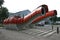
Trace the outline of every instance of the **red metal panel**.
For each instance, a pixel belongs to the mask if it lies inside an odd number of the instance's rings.
[[[9,23],[13,24],[17,24],[18,18],[22,18],[19,16],[13,16],[15,17],[10,17],[9,19]]]
[[[26,22],[36,15],[36,14],[40,14],[41,12],[41,10],[37,10],[31,13],[25,17],[24,18],[24,22]]]
[[[42,9],[44,10],[44,8],[45,8],[45,11],[48,12],[48,6],[47,5],[41,5],[42,8],[40,10],[39,7],[35,11],[24,17],[24,20],[22,18],[21,19],[19,17],[15,16],[15,17],[11,17],[11,18],[9,18],[9,23],[14,23],[14,24],[17,24],[17,23],[24,23],[30,20],[32,17],[34,17],[36,14],[40,14],[42,12]],[[43,8],[43,7],[45,7]],[[18,19],[19,18],[19,19]]]
[[[7,19],[6,19],[2,22],[5,24],[9,24],[9,20]]]
[[[3,22],[4,25],[6,23],[6,19],[4,19]]]
[[[37,14],[39,14],[43,13],[43,15],[45,11],[45,13],[48,12],[48,6],[44,4],[42,5],[41,6],[42,8],[40,10],[40,5],[38,8],[37,6],[37,9],[33,12],[28,15],[29,16],[24,17],[24,22],[27,22],[28,21]]]
[[[11,21],[11,23],[16,24],[17,23],[17,19],[15,18],[14,17]]]
[[[24,23],[22,22],[24,21],[23,18],[18,18],[17,23],[18,24]]]
[[[52,10],[54,11],[49,11],[49,12],[42,16],[40,16],[35,19],[34,20],[32,23],[37,23],[35,22],[40,21],[45,18],[56,15],[57,14],[56,10]]]
[[[17,19],[15,17],[11,17],[10,16],[9,21],[11,24],[16,24],[17,23]]]

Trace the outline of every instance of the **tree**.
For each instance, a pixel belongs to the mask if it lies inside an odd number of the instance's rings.
[[[7,8],[6,7],[2,7],[2,5],[4,2],[4,0],[0,0],[0,22],[3,22],[1,21],[8,17],[8,15],[9,13]]]
[[[56,22],[57,18],[56,14],[55,16],[54,16],[49,19],[53,22],[51,23],[54,24]]]
[[[5,18],[8,18],[9,14],[8,9],[6,7],[2,7],[2,12],[0,12],[0,19],[1,23]]]
[[[57,17],[57,21],[60,21],[60,17]]]
[[[3,4],[4,0],[0,0],[0,6]]]

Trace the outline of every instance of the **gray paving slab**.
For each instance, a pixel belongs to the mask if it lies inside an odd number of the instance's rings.
[[[0,40],[60,40],[60,32],[58,35],[56,32],[51,35],[48,34],[52,33],[51,32],[43,35],[44,36],[44,35],[48,35],[48,36],[43,37],[41,36],[35,37],[37,34],[39,34],[40,31],[46,32],[50,30],[51,28],[52,27],[48,27],[50,28],[49,30],[47,26],[46,28],[42,29],[44,28],[41,29],[40,27],[38,30],[38,27],[35,31],[35,29],[30,29],[31,32],[32,30],[32,34],[35,35],[35,36],[33,36],[23,33],[19,31],[14,31],[10,30],[0,29]],[[57,26],[54,25],[54,30],[55,30]],[[30,33],[26,30],[25,33],[27,31],[27,33]],[[58,27],[60,28],[59,25]],[[41,34],[41,33],[40,32],[40,34]]]

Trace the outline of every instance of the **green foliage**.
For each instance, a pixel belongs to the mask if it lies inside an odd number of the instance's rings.
[[[3,17],[7,18],[8,16],[8,9],[4,7],[2,9],[1,17]]]
[[[57,21],[57,16],[54,16],[49,19],[54,23]]]
[[[8,9],[4,7],[2,7],[2,5],[4,2],[4,0],[0,0],[0,24],[3,20],[4,19],[8,17]]]
[[[57,17],[57,21],[60,21],[60,17]]]
[[[1,11],[0,12],[0,21],[2,21],[9,16],[9,13],[7,8],[6,7],[2,7]]]
[[[58,18],[54,18],[54,21],[60,21],[60,17],[56,17]],[[49,19],[51,20],[52,22],[53,17]]]
[[[3,4],[4,0],[0,0],[0,6]]]
[[[9,13],[7,8],[6,7],[2,7],[2,5],[4,2],[4,0],[0,0],[0,23],[6,18],[9,16]]]

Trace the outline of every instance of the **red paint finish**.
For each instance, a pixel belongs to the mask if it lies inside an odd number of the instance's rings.
[[[3,19],[3,24],[7,23],[6,22],[6,18],[4,21]]]
[[[13,16],[15,17],[10,17],[9,19],[9,23],[12,24],[17,24],[18,18],[22,18],[19,16]]]
[[[18,16],[10,17],[9,19],[9,23],[6,19],[7,23],[14,24],[26,23],[27,22],[33,17],[38,14],[40,15],[42,13],[42,9],[45,11],[48,12],[48,6],[46,5],[41,5],[42,8],[40,9],[39,8],[39,7],[33,12],[28,15],[24,17],[24,19]],[[45,8],[45,10],[43,9]],[[43,7],[44,7],[44,8],[43,8]]]
[[[40,13],[42,11],[38,10],[40,11],[36,11],[34,12],[30,15],[23,19],[23,18],[10,17],[10,18],[5,19],[3,23],[6,24],[10,24],[8,23],[13,24],[20,24],[26,22],[32,18],[30,17],[34,17],[33,16]],[[57,15],[55,10],[51,11],[50,11],[45,14],[46,15],[40,16],[33,20],[35,21],[31,22],[34,23],[43,19],[51,16]]]
[[[17,23],[18,24],[24,23],[22,22],[24,21],[23,18],[18,18]]]
[[[24,17],[24,22],[27,22],[28,21],[37,14],[39,14],[43,13],[43,15],[45,10],[45,13],[48,12],[48,6],[44,4],[38,7],[37,8],[34,12],[30,13],[27,17]],[[41,9],[39,8],[42,7]]]
[[[25,17],[24,18],[24,22],[26,22],[36,15],[37,14],[41,14],[41,10],[38,10],[34,11],[34,12],[29,14]]]
[[[10,21],[11,24],[16,24],[17,23],[17,19],[16,18],[12,18]]]
[[[40,16],[35,19],[34,20],[32,23],[37,23],[35,22],[40,21],[45,18],[52,16],[57,15],[57,14],[56,10],[52,10],[54,11],[50,11],[45,14],[46,15]]]
[[[3,24],[9,24],[9,19],[5,19],[3,22]]]

